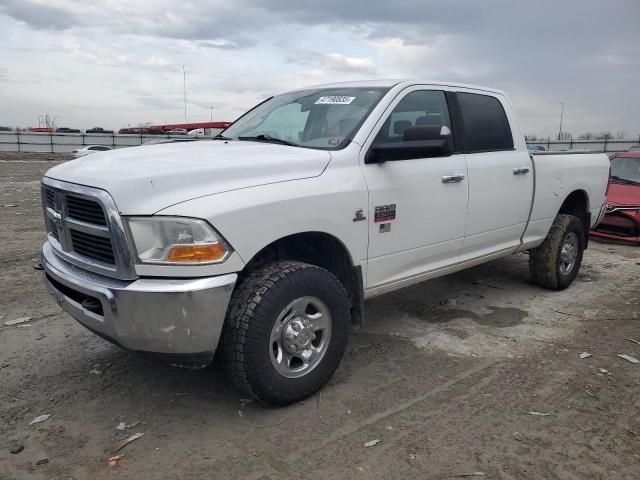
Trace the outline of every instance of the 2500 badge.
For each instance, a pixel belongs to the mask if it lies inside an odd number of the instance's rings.
[[[384,205],[375,207],[374,221],[375,223],[388,221],[396,219],[396,204],[391,204],[389,205]]]

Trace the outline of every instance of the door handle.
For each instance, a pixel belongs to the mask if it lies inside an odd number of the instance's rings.
[[[442,176],[442,183],[458,183],[464,180],[465,176],[464,174],[454,174],[450,175],[446,175]]]
[[[527,174],[530,170],[530,168],[528,167],[519,167],[513,169],[513,174],[516,175],[520,175]]]

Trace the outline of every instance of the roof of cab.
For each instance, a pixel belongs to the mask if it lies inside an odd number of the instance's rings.
[[[405,87],[415,85],[421,85],[438,86],[470,89],[503,95],[507,95],[502,91],[497,89],[460,83],[428,80],[408,79],[380,79],[378,80],[369,80],[342,82],[316,85],[309,86],[296,89],[296,91],[325,88],[380,88]]]

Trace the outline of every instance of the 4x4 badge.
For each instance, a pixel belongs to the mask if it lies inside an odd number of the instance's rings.
[[[361,221],[366,220],[366,217],[364,216],[363,209],[357,209],[355,212],[355,217],[353,218],[353,222]]]

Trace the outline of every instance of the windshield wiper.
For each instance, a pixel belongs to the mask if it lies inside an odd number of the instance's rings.
[[[254,136],[242,136],[238,137],[239,140],[252,141],[258,141],[270,143],[275,143],[283,145],[292,146],[299,146],[298,144],[282,139],[275,137],[273,137],[267,134],[261,134]]]
[[[233,140],[232,138],[228,137],[225,136],[220,133],[221,134],[217,134],[214,138],[213,136],[213,140]]]
[[[612,174],[611,179],[611,180],[617,183],[627,184],[634,185],[640,185],[640,182],[624,178],[619,177]]]

